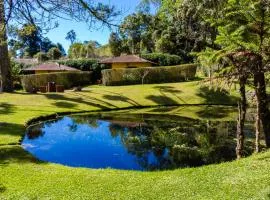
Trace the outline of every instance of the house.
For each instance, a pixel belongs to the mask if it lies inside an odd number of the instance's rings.
[[[146,67],[150,67],[156,63],[154,63],[152,62],[135,55],[120,55],[122,56],[111,58],[105,59],[100,62],[102,64],[106,64],[111,65],[112,70],[113,69],[120,68],[135,68]]]
[[[22,70],[25,72],[37,74],[46,73],[60,72],[71,71],[81,71],[75,68],[70,67],[63,65],[61,65],[57,63],[45,63],[36,66],[24,69]]]

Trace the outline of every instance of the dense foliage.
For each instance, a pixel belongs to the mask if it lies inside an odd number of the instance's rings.
[[[49,50],[47,54],[50,60],[56,60],[62,57],[62,53],[58,48],[54,47],[50,49]]]
[[[217,33],[217,29],[211,25],[211,23],[204,19],[207,15],[216,16],[222,5],[223,0],[218,2],[212,1],[195,1],[189,0],[185,1],[181,0],[164,0],[162,1],[142,1],[146,4],[153,2],[159,6],[156,14],[149,14],[148,9],[143,9],[136,13],[130,15],[125,18],[121,24],[119,30],[119,34],[112,33],[111,38],[116,38],[115,40],[118,44],[121,39],[121,45],[114,45],[111,42],[111,48],[114,52],[120,48],[122,53],[142,54],[145,53],[163,53],[174,54],[182,57],[184,62],[187,63],[194,61],[194,55],[191,53],[201,51],[208,47],[215,48],[219,47],[214,43]]]
[[[37,58],[38,60],[38,62],[44,62],[49,60],[49,58],[47,54],[43,52],[37,52],[39,53],[35,54],[34,58]]]
[[[40,52],[47,52],[52,48],[58,48],[61,53],[61,55],[65,55],[65,51],[63,47],[60,43],[54,44],[49,38],[45,37],[43,37],[42,29],[39,27],[33,24],[25,24],[20,28],[14,26],[10,26],[8,31],[10,38],[8,45],[9,43],[9,48],[10,54],[14,57],[18,57],[16,56],[27,58],[31,58],[35,55]]]
[[[183,59],[180,56],[160,53],[151,53],[147,54],[142,54],[140,55],[141,57],[154,63],[159,66],[167,66],[178,65],[183,63]]]
[[[109,40],[109,44],[110,50],[113,56],[120,56],[122,52],[122,42],[118,34],[113,32],[114,33],[111,33]]]
[[[70,59],[68,60],[64,60],[58,61],[58,63],[72,67],[83,71],[89,71],[93,70],[93,68],[97,67],[98,63],[98,60],[94,59]]]
[[[239,83],[240,87],[239,91],[241,95],[241,101],[239,101],[239,114],[237,134],[238,141],[236,150],[238,159],[243,156],[244,148],[244,140],[245,138],[244,127],[247,109],[246,86],[249,78],[253,78],[253,83],[256,105],[256,114],[255,133],[256,137],[255,148],[256,153],[260,151],[260,135],[264,134],[265,143],[267,147],[270,147],[270,113],[268,100],[266,90],[266,84],[265,73],[269,71],[270,51],[269,53],[270,45],[269,41],[270,33],[270,2],[263,0],[240,0],[236,1],[226,1],[223,5],[223,9],[218,12],[221,17],[211,16],[204,17],[216,28],[217,32],[215,43],[219,47],[218,49],[210,48],[201,53],[200,54],[200,59],[207,62],[203,64],[212,64],[217,65],[226,73],[221,74],[228,80],[236,79]]]
[[[20,73],[21,75],[21,70],[26,67],[28,67],[27,65],[15,62],[16,61],[11,60],[11,72],[13,80],[18,80],[19,78]]]
[[[108,67],[104,65],[99,63],[99,61],[95,59],[76,59],[72,60],[72,59],[70,60],[62,60],[58,61],[58,63],[71,67],[84,71],[93,71],[92,78],[92,82],[94,82],[94,84],[97,80],[101,79],[101,70],[105,69]]]
[[[72,59],[85,58],[94,58],[101,57],[100,54],[101,53],[103,49],[101,45],[96,41],[95,41],[89,40],[91,41],[84,41],[83,43],[79,42],[76,42],[71,45],[68,50],[68,57]]]

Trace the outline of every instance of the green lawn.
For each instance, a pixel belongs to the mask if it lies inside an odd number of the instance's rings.
[[[115,109],[123,109],[135,107],[146,107],[145,112],[154,112],[151,106],[164,105],[182,105],[213,104],[232,105],[236,103],[236,93],[225,94],[200,86],[199,82],[181,83],[153,85],[112,87],[94,86],[86,88],[83,92],[75,92],[69,91],[62,94],[40,94],[34,95],[21,92],[9,94],[0,94],[0,199],[249,199],[270,199],[270,151],[238,161],[202,167],[160,172],[144,172],[124,171],[107,169],[99,170],[66,167],[59,165],[39,162],[24,151],[19,144],[24,132],[24,126],[29,120],[42,115],[47,115],[59,112],[97,111]],[[209,107],[182,107],[186,109],[171,109],[162,113],[167,114],[174,114],[188,116],[196,118],[206,118],[216,114],[223,118],[235,118],[234,108],[229,107],[234,114],[224,114],[224,109],[213,110]]]

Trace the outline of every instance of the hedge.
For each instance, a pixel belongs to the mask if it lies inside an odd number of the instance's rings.
[[[108,68],[108,67],[102,64],[100,64],[98,60],[94,59],[76,59],[72,60],[64,60],[56,61],[60,64],[61,64],[78,69],[82,71],[93,71],[92,78],[92,82],[96,82],[97,80],[101,79],[101,70]]]
[[[155,63],[159,66],[169,66],[178,65],[183,63],[183,59],[180,56],[168,54],[156,53],[150,53],[148,54],[141,54],[140,56],[145,59]]]
[[[108,69],[102,71],[103,83],[105,85],[119,85],[142,84],[158,83],[179,82],[194,79],[196,72],[197,68],[197,64],[186,64],[186,65],[159,67],[136,68],[132,69],[123,68],[123,69]]]
[[[54,82],[59,85],[64,85],[65,89],[68,89],[75,86],[80,86],[88,84],[92,83],[91,82],[91,78],[92,72],[60,72],[58,73],[49,73],[39,74],[25,75],[21,76],[21,80],[23,88],[28,92],[32,92],[34,87],[35,88],[39,88],[41,86],[46,86],[48,82]]]

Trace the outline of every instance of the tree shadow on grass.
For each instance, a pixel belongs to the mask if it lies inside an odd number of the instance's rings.
[[[83,92],[75,93],[77,92],[73,93],[72,94],[72,95],[80,97],[80,98],[83,97],[86,99],[94,101],[99,103],[103,105],[105,105],[109,107],[113,107],[116,108],[118,107],[108,102],[94,97],[87,95],[86,96]]]
[[[182,91],[175,88],[171,86],[156,86],[153,88],[157,89],[161,90],[160,91],[174,94],[178,93],[182,93]]]
[[[204,102],[204,104],[209,104],[209,105],[213,104],[230,105],[236,105],[238,100],[238,98],[231,96],[225,91],[223,90],[216,90],[212,88],[210,88],[206,86],[200,88],[198,93],[196,94],[199,96],[205,99]]]
[[[164,96],[166,96],[165,92],[166,93],[169,93],[174,96],[185,104],[189,104],[187,102],[183,100],[180,96],[177,95],[184,92],[180,91],[182,90],[177,89],[172,86],[156,86],[153,88],[158,89],[159,89],[160,93]]]
[[[0,114],[9,114],[14,113],[14,106],[8,103],[0,103]]]
[[[36,163],[41,164],[39,163],[44,163],[35,158],[24,150],[20,144],[20,140],[25,133],[25,128],[23,125],[8,123],[1,123],[0,121],[0,167],[5,166],[11,163],[27,163],[31,162],[32,163]],[[16,141],[13,143],[9,143],[9,141],[5,141],[5,139],[2,142],[1,137],[2,136],[5,138],[5,135],[11,136],[11,140],[10,141]],[[12,136],[20,136],[17,138],[18,137],[13,138]]]
[[[175,105],[179,104],[179,103],[169,97],[160,95],[150,95],[145,98],[149,100],[150,100],[159,105]]]
[[[61,100],[67,102],[66,107],[64,106],[66,105],[62,104],[62,108],[69,108],[71,104],[84,104],[90,106],[91,106],[102,109],[108,109],[111,107],[107,104],[108,105],[103,105],[107,103],[108,102],[104,102],[99,100],[95,98],[94,99],[89,97],[85,98],[80,97],[75,95],[75,97],[73,98],[67,97],[60,94],[45,94],[46,98],[54,100]],[[86,100],[87,98],[87,102]],[[93,101],[90,101],[91,100]]]
[[[109,100],[117,101],[121,101],[126,102],[132,105],[137,106],[141,106],[140,104],[132,99],[125,96],[120,93],[108,91],[104,91],[110,94],[108,95],[103,95],[103,98],[105,98]]]
[[[4,193],[6,191],[6,187],[2,184],[0,184],[0,193]]]
[[[74,103],[63,101],[59,101],[52,104],[56,106],[56,107],[65,108],[74,108],[78,106]]]
[[[139,104],[133,100],[129,98],[122,95],[103,95],[103,99],[104,98],[111,101],[119,101],[128,103],[134,106],[140,106],[140,104]]]
[[[1,136],[7,135],[14,136],[21,136],[23,135],[25,131],[25,127],[22,125],[10,123],[0,122],[0,137],[1,139]],[[0,139],[0,141],[0,145],[2,141]]]
[[[44,164],[47,162],[43,162],[34,157],[23,149],[20,145],[8,145],[6,146],[0,146],[0,166],[4,167],[8,165],[8,164],[15,163],[22,164],[27,163]]]

